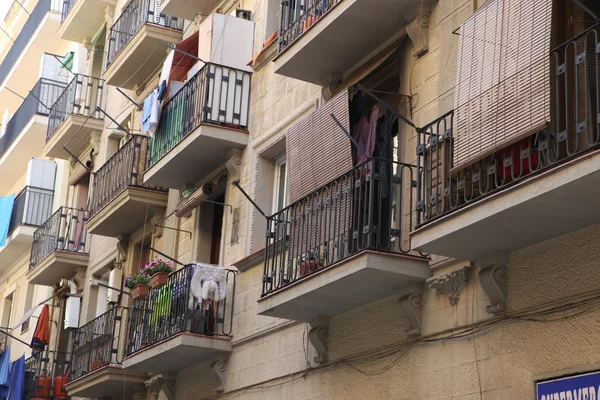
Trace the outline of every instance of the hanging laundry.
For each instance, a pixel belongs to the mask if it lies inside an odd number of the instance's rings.
[[[0,355],[0,399],[6,399],[8,392],[9,381],[10,375],[10,347],[7,347]]]
[[[162,101],[159,98],[159,89],[154,91],[153,103],[152,101],[151,112],[149,122],[150,122],[151,128],[150,132],[153,133],[158,126],[160,119],[162,105]]]
[[[0,247],[4,246],[8,233],[13,206],[14,200],[14,193],[8,196],[0,197]]]
[[[217,302],[225,299],[227,287],[226,282],[226,271],[223,267],[200,263],[194,263],[195,271],[190,283],[190,298],[188,306],[192,311],[194,308],[194,298],[200,303],[204,300],[208,300]]]
[[[7,400],[23,400],[23,392],[25,381],[25,360],[23,355],[19,358],[11,363],[8,390],[7,396]]]
[[[172,285],[170,282],[168,285],[164,286],[158,290],[159,292],[156,300],[154,312],[152,316],[152,324],[158,324],[162,317],[168,317],[171,312],[171,307],[173,298],[172,293]]]
[[[152,108],[154,104],[156,93],[154,90],[144,101],[141,122],[143,131],[148,131],[152,130],[152,126],[151,119]]]
[[[175,54],[175,50],[172,50],[167,57],[164,62],[159,81],[159,88],[164,87],[160,97],[161,102],[168,90],[168,88],[170,79],[171,71]]]
[[[36,325],[32,340],[31,347],[35,349],[43,349],[49,342],[50,327],[49,320],[49,306],[45,305],[42,309]]]

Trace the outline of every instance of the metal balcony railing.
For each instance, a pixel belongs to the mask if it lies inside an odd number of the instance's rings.
[[[195,310],[190,310],[190,283],[195,269],[192,264],[170,274],[168,284],[160,289],[152,290],[148,298],[135,300],[130,311],[130,316],[126,350],[126,355],[130,355],[161,341],[168,339],[180,333],[186,332],[211,336],[230,336],[232,332],[233,300],[235,288],[235,272],[227,271],[228,296],[225,300],[217,302],[209,302],[198,304]]]
[[[110,29],[108,37],[108,48],[107,67],[111,65],[121,51],[124,49],[131,39],[140,29],[144,24],[149,23],[165,27],[173,30],[182,31],[184,20],[155,12],[157,2],[154,0],[132,0],[122,11],[122,13]]]
[[[48,115],[51,107],[63,91],[66,84],[45,78],[41,78],[36,84],[12,117],[9,121],[6,127],[1,128],[4,133],[0,137],[0,158],[7,152],[26,126],[28,125],[34,115],[38,114],[43,115]]]
[[[203,123],[215,124],[230,127],[234,129],[247,129],[248,125],[251,73],[215,64],[208,63],[177,92],[165,105],[161,113],[161,118],[157,131],[153,137],[150,158],[151,167],[190,133]]]
[[[102,105],[102,101],[104,86],[104,81],[100,79],[80,74],[76,74],[72,80],[66,87],[51,107],[49,114],[48,126],[46,140],[48,141],[69,116],[74,114],[86,117],[100,118],[101,114],[96,108]]]
[[[268,218],[268,224],[262,290],[262,297],[363,251],[368,250],[420,256],[411,251],[408,234],[413,226],[413,209],[417,172],[414,166],[398,162],[372,158]]]
[[[68,381],[70,382],[111,364],[119,363],[117,359],[119,355],[119,334],[121,327],[122,316],[124,309],[119,307],[115,307],[72,332],[72,355],[70,368],[68,376]]]
[[[86,233],[85,224],[87,220],[88,211],[66,207],[61,207],[34,232],[30,258],[29,270],[34,268],[54,251],[60,251],[76,253],[88,253],[86,242]]]
[[[0,86],[3,85],[10,72],[27,47],[29,42],[49,11],[54,12],[61,12],[62,6],[62,0],[39,0],[33,10],[4,58],[0,64]]]
[[[516,184],[530,177],[557,166],[584,153],[600,148],[600,53],[589,49],[600,49],[600,24],[597,24],[551,51],[551,83],[553,87],[553,97],[551,101],[551,120],[548,128],[535,133],[464,168],[454,170],[453,157],[455,146],[453,138],[454,112],[449,112],[427,125],[417,135],[417,163],[421,172],[418,181],[417,204],[417,225],[420,226]]]
[[[64,387],[67,381],[67,375],[69,367],[69,355],[65,353],[46,351],[42,351],[33,355],[25,360],[25,378],[23,396],[23,400],[44,399],[70,399]]]
[[[61,19],[61,23],[63,23],[65,19],[66,19],[71,10],[78,0],[63,0],[62,4]]]
[[[54,191],[52,190],[27,186],[15,197],[11,216],[9,224],[8,236],[20,225],[34,226],[40,226],[47,220],[51,213],[54,196]]]
[[[336,5],[344,0],[281,0],[280,26],[279,43],[279,51],[281,52],[290,45]]]
[[[144,179],[144,171],[148,168],[149,137],[137,135],[132,136],[94,175],[93,186],[93,191],[90,203],[90,218],[94,216],[104,207],[112,201],[125,190],[130,187],[136,187],[150,190],[165,191],[165,189],[143,183]]]

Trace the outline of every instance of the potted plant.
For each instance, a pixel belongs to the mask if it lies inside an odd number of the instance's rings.
[[[321,268],[321,260],[317,251],[309,251],[302,259],[300,267],[300,276],[302,277],[315,272]]]
[[[131,296],[133,300],[144,298],[148,297],[149,291],[149,283],[150,277],[141,271],[140,271],[135,275],[129,275],[126,279],[125,285],[131,290]]]
[[[173,263],[159,259],[155,259],[145,264],[143,269],[144,273],[150,276],[150,287],[153,289],[157,289],[162,287],[168,284],[168,279],[169,275],[174,269]]]

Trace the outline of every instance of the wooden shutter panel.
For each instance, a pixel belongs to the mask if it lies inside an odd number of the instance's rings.
[[[290,199],[291,203],[298,200],[314,191],[352,168],[351,145],[349,140],[330,115],[334,114],[349,132],[349,123],[348,92],[344,91],[290,129],[286,134],[286,160],[288,168],[288,176]]]
[[[454,141],[454,168],[460,168],[472,163],[544,127],[550,119],[550,45],[552,0],[491,0],[462,25],[460,35],[455,98]]]

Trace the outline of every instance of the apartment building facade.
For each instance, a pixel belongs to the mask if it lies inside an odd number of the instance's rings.
[[[5,246],[0,247],[0,330],[13,359],[25,356],[24,398],[285,399],[594,399],[600,395],[596,262],[598,221],[594,209],[599,107],[600,8],[592,1],[514,0],[314,0],[194,1],[184,0],[35,0],[14,3],[6,18],[0,73],[0,106],[6,110],[0,137],[0,188],[4,197],[14,194]],[[171,263],[174,269],[161,284],[140,295],[129,279],[157,258]],[[48,309],[48,342],[41,352],[29,347],[46,304]]]

